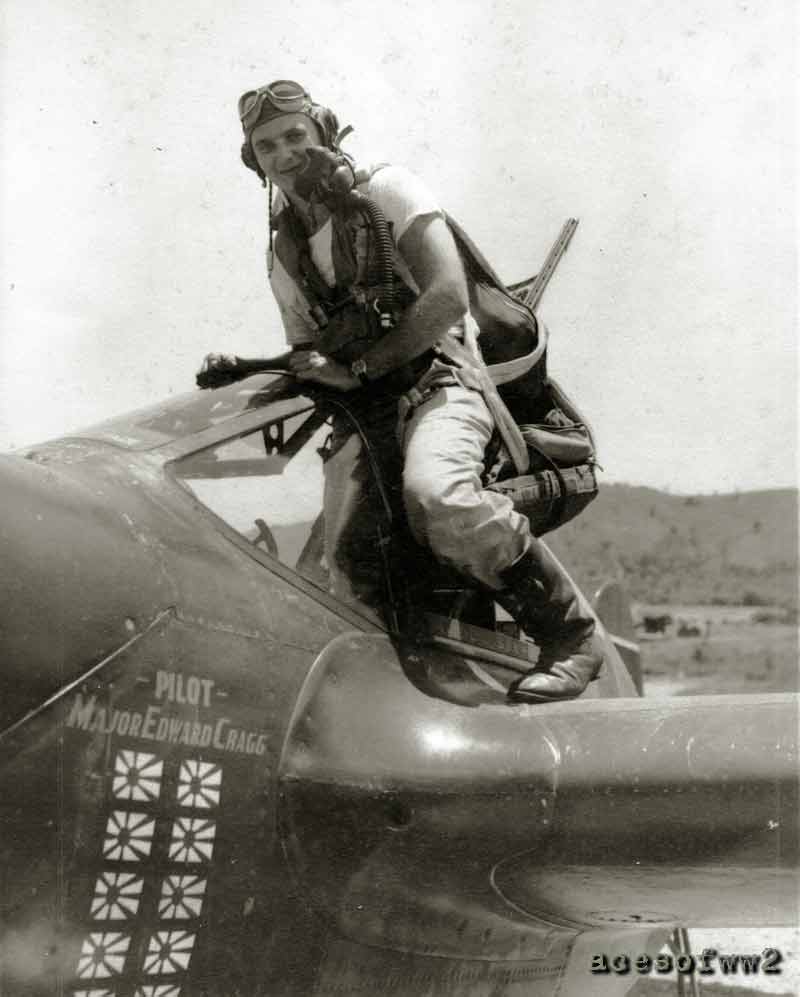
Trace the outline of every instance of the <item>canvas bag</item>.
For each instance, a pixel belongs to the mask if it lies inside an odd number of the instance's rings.
[[[526,475],[517,475],[509,454],[497,439],[487,455],[484,486],[510,497],[516,510],[528,518],[532,532],[537,536],[550,531],[575,517],[598,495],[595,440],[589,426],[573,402],[546,370],[547,329],[524,303],[515,298],[458,223],[445,216],[466,269],[471,312],[480,329],[478,341],[489,374],[521,432],[528,449],[530,468]],[[520,364],[514,375],[514,363]]]

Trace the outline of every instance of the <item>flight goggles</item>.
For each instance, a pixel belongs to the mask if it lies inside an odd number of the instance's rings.
[[[245,132],[249,132],[257,123],[262,116],[264,106],[267,102],[275,111],[274,115],[292,113],[307,112],[312,104],[310,94],[298,83],[288,80],[280,80],[254,90],[247,91],[239,98],[238,113]]]

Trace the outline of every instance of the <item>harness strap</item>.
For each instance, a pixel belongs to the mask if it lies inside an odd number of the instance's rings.
[[[503,363],[486,365],[486,369],[494,385],[502,385],[521,377],[535,366],[543,357],[547,346],[548,330],[540,318],[538,324],[538,340],[536,348],[530,353]]]
[[[519,428],[499,394],[485,364],[454,337],[447,337],[446,341],[434,348],[435,352],[450,361],[459,371],[457,379],[465,386],[481,393],[502,440],[506,447],[519,475],[523,475],[529,470],[529,456],[526,443]],[[415,409],[426,402],[443,384],[434,382],[423,390],[415,386],[404,393],[401,399],[402,420],[407,422]]]

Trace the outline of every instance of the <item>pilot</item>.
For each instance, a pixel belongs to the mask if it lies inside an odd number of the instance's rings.
[[[536,666],[508,689],[511,700],[539,702],[576,697],[599,672],[603,648],[592,617],[569,578],[506,496],[482,488],[485,452],[494,431],[493,419],[478,385],[448,357],[448,343],[477,356],[477,327],[470,313],[467,287],[461,259],[437,199],[417,176],[400,166],[388,165],[362,173],[351,166],[357,190],[378,207],[388,224],[399,317],[393,328],[379,323],[374,254],[378,240],[362,216],[330,211],[304,187],[304,176],[318,146],[340,156],[338,121],[331,110],[314,102],[302,85],[284,79],[242,94],[238,106],[244,137],[242,160],[269,188],[270,225],[268,263],[271,285],[292,351],[288,362],[298,378],[351,394],[349,400],[367,399],[360,412],[376,439],[397,429],[402,455],[402,497],[409,525],[416,541],[429,547],[437,559],[488,589],[541,649]],[[325,533],[341,533],[343,526],[333,522],[343,503],[330,500],[368,477],[357,469],[364,459],[363,444],[352,431],[339,427],[334,456],[326,462]],[[340,573],[331,584],[343,594],[347,583]],[[362,318],[356,323],[341,320],[356,310]],[[220,354],[205,358],[208,367]]]

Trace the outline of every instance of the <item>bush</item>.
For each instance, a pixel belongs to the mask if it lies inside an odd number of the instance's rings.
[[[778,614],[773,612],[761,610],[753,614],[751,618],[753,623],[760,624],[767,624],[783,622],[786,614]]]

